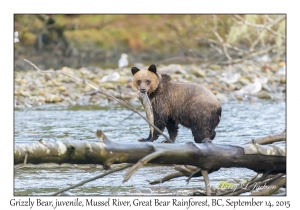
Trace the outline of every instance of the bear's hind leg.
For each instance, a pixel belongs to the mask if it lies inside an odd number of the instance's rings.
[[[205,141],[213,140],[214,136],[211,135],[209,130],[207,129],[202,128],[199,126],[200,127],[195,127],[191,129],[192,131],[192,133],[194,137],[194,141],[197,143],[201,143]]]

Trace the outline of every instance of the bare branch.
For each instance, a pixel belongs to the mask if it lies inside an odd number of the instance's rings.
[[[279,34],[271,29],[275,24],[276,24],[285,19],[285,16],[280,16],[276,19],[271,22],[267,25],[259,24],[254,24],[247,21],[238,15],[235,15],[233,16],[240,20],[240,22],[238,21],[235,22],[240,25],[243,24],[254,27],[259,28],[265,29],[272,33],[272,34],[277,35]],[[281,34],[279,35],[284,39],[286,38],[285,35]]]
[[[223,49],[225,55],[229,61],[230,63],[232,60],[232,59],[228,52],[227,47],[224,43],[224,41],[221,37],[217,31],[217,19],[216,15],[213,15],[214,21],[214,27],[213,31],[214,35],[215,35],[222,45]]]
[[[171,174],[170,174],[160,179],[154,180],[148,183],[152,184],[150,185],[158,184],[168,181],[174,178],[178,178],[179,177],[184,176],[184,174],[180,172],[176,172]]]
[[[123,181],[123,183],[129,180],[130,177],[140,168],[150,161],[164,154],[165,152],[164,150],[160,150],[158,151],[157,151],[146,156],[142,159],[140,160],[127,172]]]
[[[103,177],[110,174],[115,172],[120,171],[133,165],[134,164],[125,164],[125,165],[111,170],[102,174],[91,178],[83,181],[79,183],[68,187],[60,190],[50,195],[50,196],[54,196],[59,194],[61,193],[77,187],[80,186],[81,186],[87,183]]]
[[[240,63],[247,59],[249,59],[256,56],[268,53],[268,52],[273,50],[277,48],[277,46],[273,46],[259,51],[255,51],[250,53],[242,59],[238,58],[239,59],[233,59],[235,60],[222,62],[217,63],[218,65],[222,65],[235,64]]]
[[[272,135],[271,137],[271,135],[264,137],[259,138],[253,141],[256,143],[262,145],[270,144],[276,142],[282,141],[286,141],[286,135],[283,133],[281,133],[277,135]],[[250,143],[251,143],[251,141],[250,141],[245,144]]]
[[[206,170],[201,170],[202,175],[204,179],[206,188],[206,193],[209,197],[211,195],[210,184],[208,175],[208,171]]]

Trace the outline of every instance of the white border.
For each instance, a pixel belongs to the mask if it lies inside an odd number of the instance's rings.
[[[41,2],[36,0],[19,1],[5,1],[1,3],[1,16],[0,23],[1,31],[0,36],[1,48],[1,63],[0,67],[1,75],[1,116],[1,176],[0,205],[2,209],[14,208],[9,205],[9,200],[13,198],[13,136],[13,14],[16,13],[287,13],[287,76],[288,88],[287,97],[288,101],[287,114],[287,132],[288,174],[287,178],[288,186],[287,191],[288,197],[260,197],[259,200],[291,200],[291,209],[295,209],[300,204],[298,196],[299,184],[297,172],[299,172],[297,142],[300,142],[298,130],[299,130],[299,90],[300,86],[299,77],[300,66],[299,51],[300,30],[298,6],[288,1],[265,1],[261,0],[243,1],[239,0],[199,1],[194,0],[176,1],[159,1],[155,0],[149,1],[117,1],[113,0],[105,1],[56,1],[58,0]],[[135,198],[129,197],[119,197],[123,200],[132,200]],[[87,209],[96,209],[101,207],[91,207]],[[160,199],[172,199],[169,197],[163,197]],[[67,197],[59,198],[67,201]],[[57,198],[49,198],[49,200],[54,200]],[[223,209],[232,209],[232,207],[228,207]],[[239,197],[239,199],[249,199]],[[103,196],[98,199],[104,199]],[[64,207],[70,209],[73,207]],[[155,207],[159,209],[163,207]],[[246,208],[242,207],[237,209]]]

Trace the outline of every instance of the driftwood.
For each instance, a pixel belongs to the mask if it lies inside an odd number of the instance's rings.
[[[133,165],[131,164],[126,164],[122,166],[111,170],[102,174],[91,178],[87,180],[85,180],[79,183],[68,187],[60,190],[50,195],[54,196],[57,195],[66,191],[74,188],[80,186],[84,185],[84,184],[95,180],[103,177],[107,175],[115,172],[120,171]]]
[[[24,163],[25,157],[27,163],[31,163],[35,164],[42,163],[89,163],[100,164],[108,169],[112,164],[125,163],[139,163],[134,167],[139,169],[139,166],[147,163],[172,164],[179,164],[196,166],[204,170],[209,170],[224,167],[243,167],[251,169],[257,172],[264,172],[270,169],[272,172],[285,173],[286,169],[286,164],[285,147],[270,145],[260,145],[253,143],[238,146],[228,145],[219,145],[208,142],[198,144],[193,142],[173,144],[147,143],[120,143],[110,140],[100,131],[98,131],[98,136],[102,137],[102,141],[86,141],[48,142],[41,140],[36,142],[24,144],[25,143],[16,143],[14,153],[14,164],[19,164]]]
[[[262,145],[264,145],[276,142],[282,141],[286,141],[286,135],[284,130],[283,132],[277,135],[269,136],[260,138],[255,140],[255,143]],[[252,142],[247,142],[250,143]]]

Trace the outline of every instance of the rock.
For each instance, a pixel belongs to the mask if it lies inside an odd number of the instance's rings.
[[[62,98],[58,96],[55,96],[53,99],[54,104],[55,103],[63,101],[62,100]]]
[[[31,108],[33,106],[31,104],[27,103],[25,103],[25,105],[27,108]]]
[[[241,76],[243,77],[241,77],[238,79],[240,83],[243,83],[241,84],[246,85],[250,83],[250,80],[248,78]]]
[[[74,76],[74,72],[73,69],[72,69],[68,67],[63,67],[62,69],[63,73],[65,73],[69,75]]]
[[[193,69],[192,72],[192,74],[196,76],[197,77],[206,77],[206,72],[204,70],[200,69]]]
[[[236,94],[235,95],[236,99],[240,101],[242,101],[244,99],[243,96],[244,95]]]
[[[48,103],[57,103],[62,101],[62,98],[58,96],[52,95],[48,96],[50,95],[46,96],[45,102]]]
[[[45,97],[39,96],[38,95],[37,101],[43,103],[45,103]]]
[[[173,73],[179,73],[184,75],[187,74],[185,70],[183,69],[181,65],[177,64],[171,64],[167,66],[160,69],[161,72],[164,73],[170,74]]]
[[[20,91],[20,95],[26,97],[32,96],[31,95],[29,92],[25,91]]]
[[[65,91],[67,88],[64,86],[60,86],[56,89],[60,91]]]
[[[281,77],[280,80],[280,84],[286,84],[286,78],[285,77]]]
[[[113,73],[107,75],[101,78],[100,82],[102,83],[107,82],[113,82],[119,80],[120,76],[121,75],[117,72],[113,72]]]
[[[196,76],[192,74],[186,74],[185,73],[184,78],[189,81],[194,81],[192,80],[196,79]]]
[[[116,85],[112,84],[112,83],[105,82],[101,84],[101,87],[107,89],[111,89],[116,90],[117,89]]]
[[[84,91],[87,92],[94,90],[93,88],[87,85],[84,86]]]
[[[165,66],[160,64],[160,74],[162,69],[171,76],[172,80],[183,82],[195,82],[203,85],[211,90],[216,96],[221,103],[231,100],[245,100],[244,95],[236,95],[235,90],[241,89],[248,84],[252,83],[254,76],[261,79],[267,77],[270,81],[266,84],[262,84],[262,90],[256,97],[263,99],[271,99],[275,101],[280,101],[285,100],[286,82],[286,76],[278,73],[274,73],[275,70],[286,66],[285,62],[272,62],[267,65],[271,68],[264,71],[257,71],[261,69],[261,64],[250,62],[246,64],[236,64],[233,71],[242,75],[234,85],[220,80],[222,76],[221,73],[226,73],[226,68],[219,65],[213,65],[202,67],[198,65],[180,65],[176,64]],[[35,106],[42,105],[46,103],[59,103],[60,105],[85,104],[101,104],[116,103],[99,94],[94,95],[90,98],[84,97],[85,93],[90,95],[91,88],[75,82],[71,79],[65,76],[49,73],[40,75],[34,70],[28,71],[18,71],[14,72],[15,88],[14,92],[16,107],[25,107],[29,105]],[[64,67],[61,71],[81,79],[86,79],[86,82],[102,87],[106,92],[115,95],[120,95],[118,88],[120,85],[122,97],[136,105],[141,103],[136,98],[136,94],[135,90],[132,86],[132,77],[130,68],[117,69],[105,69],[86,67],[75,69]],[[110,81],[100,82],[102,77],[117,71],[120,76],[116,81],[108,82]],[[224,71],[218,69],[224,69]]]
[[[175,81],[184,81],[183,76],[181,74],[177,74],[173,73],[174,74],[170,74],[171,79]]]
[[[37,95],[44,96],[48,93],[44,90],[39,90],[38,93],[39,94]]]
[[[280,63],[279,61],[279,66],[282,67],[286,65],[287,64],[283,61],[281,61]]]
[[[249,66],[247,67],[248,71],[253,72],[254,70],[255,69],[251,66]]]
[[[99,101],[99,97],[94,96],[90,98],[90,102],[93,103],[95,103]]]
[[[278,66],[274,64],[272,66],[271,64],[271,69],[274,73],[275,72],[278,70]]]
[[[237,88],[235,84],[229,84],[227,85],[228,89],[232,91],[232,90],[236,90]]]
[[[264,91],[260,91],[257,95],[258,98],[261,99],[271,99],[272,98],[268,92]]]
[[[215,88],[223,87],[225,86],[220,83],[221,82],[216,81],[212,80],[214,81],[211,81],[212,86]]]
[[[83,75],[87,74],[87,75],[91,74],[91,71],[88,69],[84,67],[83,67],[79,69],[79,72]]]
[[[224,94],[218,93],[216,95],[217,98],[221,103],[226,102],[229,100],[227,98]]]
[[[221,70],[222,68],[222,66],[213,64],[209,66],[210,69],[215,70]]]
[[[268,92],[271,92],[272,90],[269,86],[268,84],[262,84],[262,89]]]
[[[57,79],[53,79],[51,80],[53,85],[58,86],[62,86],[62,85],[61,81],[58,81]]]
[[[123,76],[122,76],[115,82],[122,84],[126,84],[128,80],[127,77]]]
[[[278,94],[277,96],[276,94],[273,98],[274,101],[280,101],[284,99],[280,96]]]
[[[129,75],[130,72],[131,74],[131,70],[129,69],[123,68],[125,69],[123,69],[120,71],[119,72],[120,76],[125,76]]]
[[[100,79],[97,77],[93,77],[93,79],[91,81],[96,84],[99,84]]]
[[[211,77],[207,77],[203,79],[205,80],[204,81],[209,84],[211,84],[213,80]],[[207,84],[206,85],[207,87]]]
[[[21,79],[17,81],[21,84],[27,84],[28,83],[27,80],[23,79]]]

